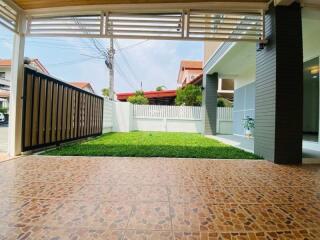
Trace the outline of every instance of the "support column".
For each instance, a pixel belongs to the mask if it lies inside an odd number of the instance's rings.
[[[266,14],[265,20],[266,36],[269,42],[265,48],[256,54],[257,65],[256,74],[256,123],[254,145],[254,152],[264,158],[280,164],[300,164],[302,161],[302,132],[303,110],[303,58],[302,35],[301,6],[297,2],[289,6],[280,6],[272,7]]]
[[[10,92],[10,103],[9,112],[10,110],[9,119],[9,156],[15,156],[21,154],[22,130],[22,122],[23,90],[24,68],[24,59],[25,37],[25,33],[26,21],[25,16],[19,14],[18,29],[18,33],[15,33],[14,39],[14,43],[11,69],[12,73]]]
[[[216,126],[217,118],[216,120],[217,106],[217,101],[218,79],[218,73],[214,73],[210,75],[209,74],[205,75],[204,74],[203,85],[204,89],[203,94],[203,106],[204,114],[203,112],[204,120],[204,135],[216,135]]]

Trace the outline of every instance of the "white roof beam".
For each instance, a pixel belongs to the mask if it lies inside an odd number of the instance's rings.
[[[182,3],[140,4],[115,4],[93,5],[74,6],[66,7],[59,7],[36,9],[25,10],[25,14],[28,16],[63,16],[67,14],[70,15],[76,15],[96,13],[101,11],[108,12],[126,11],[129,12],[141,11],[150,12],[159,12],[168,11],[175,12],[182,9],[188,10],[189,9],[195,9],[202,10],[213,9],[219,11],[235,11],[258,12],[268,9],[268,4],[266,3],[239,2],[195,2],[193,3]]]

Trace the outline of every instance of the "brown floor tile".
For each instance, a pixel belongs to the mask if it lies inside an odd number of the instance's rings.
[[[223,187],[216,187],[209,186],[205,187],[198,187],[198,191],[199,191],[201,195],[201,199],[206,203],[215,204],[234,203],[235,203],[235,201],[232,195],[232,193],[225,188]]]
[[[169,186],[168,189],[170,203],[171,202],[189,203],[192,202],[202,202],[202,199],[197,187],[193,186]]]
[[[123,231],[111,231],[99,230],[84,228],[73,228],[75,229],[65,228],[42,227],[34,226],[18,226],[16,227],[0,228],[0,239],[7,240],[15,240],[19,239],[28,240],[57,240],[55,239],[64,240],[106,240],[104,239],[113,240],[119,240],[123,239]]]
[[[278,206],[271,204],[251,204],[245,205],[241,205],[250,216],[254,219],[256,224],[264,231],[275,231],[279,230],[280,231],[296,229],[302,229],[302,227],[299,223],[298,220],[281,210]]]
[[[0,222],[5,222],[12,225],[18,224],[41,225],[45,223],[50,217],[58,211],[61,206],[61,203],[55,200],[32,199],[26,198],[5,198],[7,199],[2,198],[0,201],[0,215],[1,217]]]
[[[128,225],[128,229],[149,230],[171,230],[171,220],[169,212],[169,204],[165,202],[151,202],[153,203],[145,202],[135,203],[129,221]]]
[[[140,186],[138,192],[136,196],[136,201],[141,201],[146,202],[144,201],[155,202],[163,201],[167,202],[169,200],[168,191],[166,186],[145,185],[144,185],[142,186]]]
[[[130,204],[121,202],[83,201],[65,201],[56,213],[47,218],[46,226],[47,225],[59,227],[84,227],[106,229],[125,229],[129,219],[130,214],[132,210],[132,206]]]
[[[245,208],[238,204],[209,204],[208,206],[212,214],[208,218],[208,222],[210,222],[209,226],[208,231],[215,232],[244,232],[261,231],[262,227],[258,223],[257,219],[253,215],[248,213]]]
[[[0,163],[0,240],[23,239],[66,239],[70,240],[117,239],[179,239],[198,240],[228,239],[232,240],[315,239],[320,239],[320,165],[304,166],[288,166],[272,164],[266,161],[185,159],[146,158],[80,157],[58,157],[28,156]]]
[[[167,240],[174,239],[173,235],[171,231],[155,231],[137,230],[127,230],[129,231],[125,231],[123,240]]]
[[[207,229],[212,228],[210,215],[211,215],[210,209],[206,205],[202,205],[198,203],[171,203],[170,208],[170,212],[172,219],[172,227],[174,231],[184,231],[188,232],[209,230]]]

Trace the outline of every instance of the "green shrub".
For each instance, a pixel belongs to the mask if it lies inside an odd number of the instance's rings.
[[[177,91],[176,101],[175,99],[175,101],[176,105],[195,106],[201,106],[202,100],[202,92],[201,87],[194,85],[190,84],[183,88],[179,88]]]
[[[149,102],[147,98],[143,96],[139,95],[136,95],[128,97],[127,101],[133,104],[142,105],[147,105]]]
[[[4,113],[2,114],[7,114],[8,112],[8,108],[0,108],[0,112]]]

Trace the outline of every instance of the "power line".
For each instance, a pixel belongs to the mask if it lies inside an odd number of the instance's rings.
[[[127,66],[127,67],[132,74],[133,77],[135,81],[139,84],[140,82],[137,77],[131,66],[128,61],[124,54],[123,55],[120,51],[120,54],[122,57],[124,61],[124,62]],[[118,42],[116,40],[115,43],[118,49],[120,48],[120,46]]]
[[[80,59],[67,61],[63,62],[48,64],[46,64],[46,66],[50,66],[53,67],[51,66],[65,65],[63,66],[71,65],[84,62],[92,60],[96,60],[94,59],[90,57],[91,58]]]
[[[140,45],[146,42],[151,41],[149,40],[145,40],[141,41],[137,43],[130,45],[127,46],[122,48],[120,48],[116,51],[121,51],[130,49]]]
[[[115,65],[115,69],[124,79],[132,88],[133,90],[138,89],[134,86],[133,86],[131,81],[129,81],[129,79],[126,74],[121,68],[117,62],[118,61],[114,61]]]

